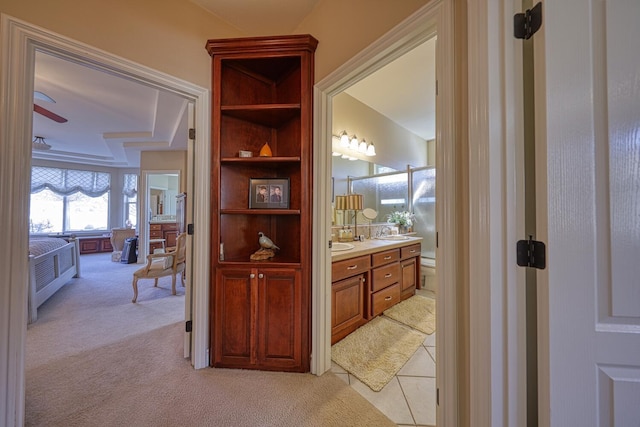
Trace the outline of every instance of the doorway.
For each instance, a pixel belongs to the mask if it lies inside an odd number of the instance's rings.
[[[2,122],[10,124],[2,128],[3,147],[7,148],[0,173],[5,211],[2,216],[15,250],[1,260],[1,264],[7,276],[7,291],[11,298],[2,298],[2,311],[5,315],[0,322],[0,329],[8,344],[8,353],[12,354],[12,358],[0,357],[2,374],[7,380],[6,396],[12,396],[9,400],[3,399],[2,412],[13,415],[16,424],[21,424],[24,408],[24,352],[26,337],[26,328],[15,327],[26,324],[26,289],[22,284],[27,282],[27,238],[30,155],[31,146],[23,142],[31,140],[33,100],[34,57],[36,49],[63,56],[83,64],[184,96],[195,104],[195,140],[190,141],[194,162],[193,173],[197,176],[208,176],[209,146],[203,142],[207,140],[209,132],[206,119],[209,113],[209,95],[206,89],[93,48],[8,16],[2,15],[4,65],[5,77],[0,84],[3,96],[13,107],[2,109]],[[205,242],[194,238],[193,274],[194,292],[203,297],[194,299],[193,310],[194,331],[192,361],[195,368],[207,367],[206,349],[207,345],[208,281],[207,270],[196,266],[206,264],[208,249]],[[207,208],[209,204],[209,189],[194,180],[193,199],[194,225],[206,234],[209,218]]]
[[[313,363],[318,374],[331,368],[330,332],[331,304],[327,287],[331,282],[331,258],[327,242],[330,238],[332,188],[329,173],[331,169],[332,103],[334,97],[346,88],[429,39],[438,34],[437,62],[438,92],[436,107],[438,119],[436,135],[439,142],[436,157],[436,168],[442,171],[436,193],[438,202],[436,224],[438,232],[439,244],[436,249],[438,262],[437,293],[437,305],[442,308],[437,311],[438,338],[437,353],[437,389],[441,399],[445,392],[447,399],[441,402],[437,416],[437,424],[457,423],[456,342],[456,321],[457,306],[456,286],[443,286],[442,283],[457,283],[456,261],[456,221],[443,221],[445,212],[455,213],[454,187],[456,174],[455,157],[455,125],[453,79],[454,50],[452,5],[446,1],[433,1],[343,66],[316,84],[315,111],[315,140],[325,142],[315,146],[314,158],[316,159],[314,180],[319,183],[319,191],[314,192],[316,212],[316,217],[324,219],[314,223],[314,233],[321,242],[314,265],[314,275],[320,284],[314,288],[314,310],[323,314],[314,320],[313,329],[315,342]],[[443,341],[442,336],[450,337]]]
[[[336,240],[342,227],[357,227],[354,236],[364,236],[366,241],[353,243],[357,250],[362,245],[393,249],[399,242],[384,240],[379,231],[391,230],[386,220],[395,212],[398,218],[406,213],[409,234],[406,239],[420,238],[422,256],[411,262],[411,282],[418,286],[414,293],[407,295],[404,291],[392,311],[420,307],[424,312],[425,326],[433,315],[431,309],[435,304],[435,288],[427,290],[425,271],[435,271],[435,167],[427,168],[435,163],[435,101],[436,37],[434,36],[332,98],[333,116],[333,135],[339,135],[346,127],[350,136],[376,145],[369,155],[333,137],[331,164],[334,195],[358,193],[363,199],[362,212],[370,213],[370,220],[357,211],[352,213],[337,209],[332,212],[332,240]],[[422,330],[429,332],[421,342],[415,342],[412,351],[405,353],[406,362],[380,391],[373,392],[358,378],[359,365],[352,369],[332,363],[332,371],[396,423],[403,425],[436,425],[436,378],[435,337],[432,328]],[[387,311],[377,308],[378,296],[369,296],[372,288],[377,289],[374,272],[363,278],[365,319],[378,313],[376,324],[388,324]],[[398,351],[400,342],[416,333],[417,329],[401,326],[395,341],[376,340],[375,350],[381,351],[389,345]],[[344,287],[346,283],[332,278],[332,288],[337,294],[332,300],[332,311],[345,312]],[[331,350],[343,354],[350,341],[373,325],[373,317],[359,331],[355,331]],[[331,321],[334,328],[341,328],[336,319]],[[332,259],[344,255],[332,251]],[[351,350],[351,358],[362,346]],[[415,240],[407,240],[406,246],[415,244]],[[398,263],[406,269],[408,260]],[[339,265],[340,261],[333,261],[332,266]],[[391,271],[392,264],[386,267]]]

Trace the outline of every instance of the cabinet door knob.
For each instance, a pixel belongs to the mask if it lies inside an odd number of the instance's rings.
[[[264,278],[264,274],[262,273],[261,273],[257,276],[261,279]]]
[[[251,279],[254,279],[255,278],[255,274],[253,273],[251,273],[250,276]]]

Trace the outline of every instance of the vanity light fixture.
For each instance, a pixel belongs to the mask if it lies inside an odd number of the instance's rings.
[[[375,148],[373,143],[369,143],[365,154],[367,156],[375,156],[376,154]]]
[[[361,142],[359,144],[358,151],[363,154],[366,154],[367,148],[367,144],[365,139],[363,138]]]
[[[376,152],[373,143],[367,143],[365,139],[359,140],[356,135],[349,136],[345,129],[338,135],[331,135],[335,138],[339,140],[339,148],[346,151],[342,153],[333,152],[334,157],[342,154],[342,158],[352,160],[358,160],[353,156],[349,154],[349,150],[362,155],[371,156],[375,156]]]
[[[340,146],[344,148],[348,148],[350,144],[350,139],[346,131],[343,131],[338,138],[340,139]]]
[[[357,151],[359,146],[359,142],[356,135],[354,134],[351,139],[349,147],[352,150]]]

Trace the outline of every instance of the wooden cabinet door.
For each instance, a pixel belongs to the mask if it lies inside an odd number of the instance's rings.
[[[418,278],[417,269],[417,258],[414,257],[410,259],[402,261],[401,264],[401,298],[405,299],[411,296],[415,293]]]
[[[365,274],[360,274],[355,276],[332,283],[332,335],[331,339],[332,345],[365,323]]]
[[[216,270],[216,279],[214,297],[214,312],[213,345],[214,349],[213,366],[218,367],[245,367],[256,364],[257,358],[254,342],[256,323],[257,280],[255,278],[255,271],[251,269],[242,269],[222,268]]]
[[[177,238],[178,232],[176,231],[166,231],[165,233],[164,231],[164,236],[166,243],[166,247],[175,247],[177,243]]]
[[[308,313],[306,312],[308,293],[303,290],[301,282],[301,271],[297,269],[263,269],[221,268],[216,270],[215,299],[215,314],[213,340],[214,352],[213,367],[241,367],[250,369],[308,371],[309,333]]]
[[[309,325],[308,320],[309,316],[306,311],[308,295],[302,290],[301,273],[300,269],[277,269],[261,269],[257,271],[258,287],[258,312],[257,331],[258,363],[261,369],[294,370],[303,372],[308,371],[308,356],[304,358],[302,354],[309,353],[308,334]]]

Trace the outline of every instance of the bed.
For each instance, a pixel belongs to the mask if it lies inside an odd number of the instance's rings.
[[[29,323],[35,322],[37,318],[37,308],[65,284],[75,277],[80,277],[79,258],[79,242],[75,237],[67,238],[31,237],[29,243],[29,284],[28,309]]]

